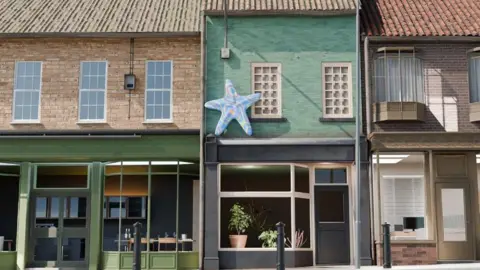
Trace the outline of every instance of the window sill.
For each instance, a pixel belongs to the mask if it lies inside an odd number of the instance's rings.
[[[470,122],[479,122],[480,120],[480,102],[474,102],[469,104],[469,118]]]
[[[392,245],[399,244],[397,245],[406,244],[436,244],[436,241],[434,240],[397,240],[391,239],[390,242]],[[383,244],[383,240],[381,241],[376,241],[376,244]]]
[[[410,121],[425,122],[425,114],[426,108],[425,104],[419,102],[405,101],[401,102],[395,101],[386,101],[382,102],[376,102],[371,105],[372,107],[373,122],[401,121]]]
[[[330,118],[320,117],[319,120],[321,122],[355,122],[355,118],[354,117],[338,118]]]
[[[288,119],[283,117],[277,118],[251,118],[251,117],[249,118],[250,122],[271,122],[273,123],[278,122],[276,123],[284,122],[288,122]]]
[[[99,124],[107,124],[107,121],[104,121],[100,120],[98,121],[79,121],[75,124],[80,125],[87,125],[94,124],[92,125]]]
[[[10,124],[13,125],[37,125],[42,123],[39,121],[11,121]]]
[[[173,119],[167,119],[165,120],[147,120],[143,121],[143,124],[169,124],[173,123]]]

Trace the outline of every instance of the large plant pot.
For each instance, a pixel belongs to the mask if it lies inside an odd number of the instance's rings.
[[[230,243],[232,248],[245,248],[247,241],[248,236],[246,235],[230,235],[229,237]]]

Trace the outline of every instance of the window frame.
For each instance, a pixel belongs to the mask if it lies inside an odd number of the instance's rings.
[[[174,71],[174,67],[173,60],[146,60],[145,63],[145,79],[144,102],[144,123],[173,123],[173,111],[174,107],[173,100],[173,87],[174,77],[173,79]],[[155,63],[157,62],[168,62],[170,65],[170,71],[171,69],[170,78],[170,114],[168,119],[148,119],[147,116],[147,109],[148,105],[147,98],[147,92],[150,91],[166,91],[163,89],[155,89],[149,90],[147,86],[148,86],[147,81],[148,83],[148,64],[151,63]]]
[[[470,55],[468,56],[467,69],[467,73],[469,89],[468,93],[469,95],[469,102],[470,104],[475,103],[480,103],[480,78],[476,79],[478,80],[478,89],[476,89],[477,93],[478,99],[477,101],[472,101],[473,79],[471,78],[470,74],[471,68],[470,70],[471,65],[471,61],[479,61],[480,64],[480,53],[479,51],[475,51]]]
[[[276,67],[278,71],[278,78],[279,78],[277,83],[278,87],[277,94],[277,104],[278,114],[274,115],[270,115],[258,114],[255,113],[255,104],[252,104],[250,114],[250,118],[255,119],[283,119],[282,92],[283,91],[282,84],[282,64],[278,62],[252,62],[250,66],[251,66],[251,76],[250,81],[252,94],[255,94],[255,68],[259,67],[260,68],[267,67],[271,68],[272,67]],[[261,101],[262,97],[258,100]]]
[[[313,186],[311,175],[312,172],[311,167],[304,164],[290,163],[285,163],[222,163],[218,165],[218,175],[217,180],[218,192],[217,201],[218,205],[217,210],[219,214],[217,218],[217,224],[218,228],[217,233],[217,246],[220,251],[238,251],[242,252],[257,251],[274,251],[276,248],[250,247],[247,246],[244,248],[222,247],[221,243],[222,227],[222,214],[221,216],[222,199],[247,198],[251,199],[255,198],[270,199],[290,199],[290,234],[293,235],[297,231],[296,220],[296,211],[295,207],[296,199],[303,199],[308,200],[310,211],[308,218],[309,218],[310,227],[308,228],[310,247],[296,247],[296,239],[292,237],[291,247],[285,247],[285,250],[305,250],[310,251],[314,250],[316,246],[314,233],[315,223],[312,219],[314,211],[314,195],[312,195],[314,184]],[[222,167],[227,167],[230,166],[290,166],[290,191],[222,191]],[[295,177],[295,171],[296,167],[301,167],[309,170],[309,193],[296,191],[295,186],[296,182]]]
[[[108,97],[107,99],[108,89],[108,60],[96,60],[92,61],[80,61],[79,72],[80,77],[79,78],[79,83],[78,90],[79,88],[78,98],[78,115],[77,120],[79,124],[85,123],[89,124],[94,123],[106,123],[107,121],[107,103]],[[83,76],[83,72],[82,65],[85,63],[105,63],[105,83],[104,96],[105,94],[104,103],[104,110],[103,119],[81,119],[81,98],[82,88],[81,88]],[[83,89],[83,91],[90,91],[93,89]],[[101,89],[95,89],[97,91]]]
[[[14,68],[14,72],[13,93],[12,104],[11,123],[14,124],[36,124],[41,123],[41,101],[43,82],[43,61],[15,61]],[[15,104],[17,93],[16,89],[18,69],[18,64],[20,63],[40,63],[40,80],[38,92],[39,92],[38,106],[38,110],[37,112],[38,118],[36,119],[15,119]]]
[[[323,118],[328,119],[346,119],[354,117],[353,110],[354,110],[353,101],[353,96],[354,92],[353,87],[353,77],[352,62],[326,62],[322,62],[321,68],[322,84],[321,88],[322,92],[322,106],[323,106],[322,110]],[[349,94],[348,98],[349,102],[349,114],[329,114],[331,115],[326,114],[326,89],[325,85],[326,83],[325,76],[326,78],[325,67],[338,67],[342,68],[347,66],[349,79],[348,78]]]
[[[378,52],[373,58],[372,65],[373,65],[372,74],[372,81],[374,97],[374,103],[387,102],[416,102],[426,104],[425,76],[424,68],[424,59],[417,54],[413,51],[400,51],[400,53],[397,51],[386,51],[382,52]],[[418,99],[419,94],[416,88],[416,94],[415,101],[408,100],[404,100],[403,95],[400,101],[389,100],[387,97],[387,88],[389,77],[385,73],[385,89],[383,90],[385,97],[384,101],[378,101],[377,79],[376,64],[378,60],[383,59],[383,62],[386,63],[385,58],[388,62],[388,58],[393,58],[391,57],[400,59],[404,57],[410,57],[413,59],[419,60],[422,66],[421,79],[422,86],[421,93],[422,100]],[[402,94],[402,91],[399,92]]]
[[[430,233],[432,229],[428,217],[429,200],[428,193],[428,186],[427,179],[424,175],[406,174],[402,175],[392,174],[392,175],[388,174],[386,175],[381,175],[379,183],[378,182],[380,205],[380,226],[386,222],[384,212],[384,206],[385,208],[383,197],[383,182],[386,180],[391,180],[394,182],[398,180],[406,180],[421,179],[423,191],[422,194],[424,202],[423,216],[424,220],[425,238],[405,239],[397,239],[392,235],[390,239],[392,242],[405,241],[410,241],[414,242],[423,241],[431,241]],[[394,224],[390,224],[391,232],[395,232],[393,228]]]

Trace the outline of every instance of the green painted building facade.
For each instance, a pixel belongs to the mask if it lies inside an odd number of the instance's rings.
[[[345,16],[299,17],[278,16],[232,17],[228,18],[228,45],[231,50],[230,59],[224,60],[220,58],[220,51],[224,43],[224,22],[223,17],[207,16],[205,33],[206,41],[206,101],[223,97],[224,93],[223,86],[225,79],[231,79],[239,95],[247,95],[252,93],[251,78],[251,63],[280,63],[282,70],[282,119],[266,120],[252,123],[253,136],[260,138],[286,137],[295,138],[353,138],[355,134],[354,116],[338,121],[330,121],[324,117],[322,82],[322,63],[335,62],[344,62],[351,63],[352,103],[352,111],[355,103],[356,75],[355,15],[343,15]],[[206,133],[213,133],[220,115],[218,111],[206,110]],[[239,125],[234,120],[223,137],[236,138],[245,136]]]
[[[317,265],[349,265],[354,263],[353,216],[349,209],[353,209],[355,134],[357,79],[356,22],[355,9],[322,11],[299,7],[288,9],[242,5],[234,5],[225,14],[213,4],[205,11],[203,20],[205,95],[205,102],[225,97],[224,83],[230,79],[240,97],[259,93],[261,98],[247,110],[253,133],[249,137],[234,118],[222,135],[214,135],[221,112],[204,108],[205,202],[204,269],[225,269],[274,268],[276,264],[276,251],[261,241],[261,233],[276,229],[274,225],[281,220],[285,225],[285,235],[289,242],[286,246],[285,262],[287,267],[301,267]],[[243,205],[246,212],[257,221],[243,233],[247,236],[246,245],[238,247],[229,242],[232,231],[228,226],[231,215],[229,210],[235,202]],[[369,190],[367,182],[361,189],[362,237],[370,235]],[[364,265],[371,265],[371,242],[362,241],[361,260]],[[327,209],[344,220],[336,225],[326,222],[330,217],[323,216]],[[368,181],[368,166],[361,166],[362,181]],[[361,152],[367,153],[367,145],[364,138],[361,142]],[[362,163],[368,164],[368,155],[362,156]],[[258,226],[258,219],[265,222]]]

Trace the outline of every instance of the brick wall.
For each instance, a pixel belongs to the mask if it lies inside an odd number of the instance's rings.
[[[467,51],[476,46],[473,44],[463,44],[459,43],[443,44],[434,43],[426,44],[386,44],[370,43],[370,81],[372,96],[372,100],[374,100],[373,59],[374,53],[379,47],[390,46],[413,46],[418,49],[417,56],[423,59],[424,67],[424,78],[425,102],[427,106],[426,121],[414,123],[402,122],[379,123],[372,126],[372,131],[439,131],[480,132],[480,123],[471,123],[469,120],[469,96]]]
[[[123,75],[129,72],[130,40],[126,38],[110,39],[99,39],[75,38],[63,39],[59,38],[43,39],[9,39],[0,41],[0,92],[2,97],[0,101],[0,129],[34,129],[38,130],[49,129],[198,129],[201,123],[200,78],[200,37],[191,37],[187,38],[167,38],[135,39],[134,72],[137,78],[137,86],[130,98],[127,90],[123,90]],[[161,124],[144,124],[145,60],[173,60],[173,123]],[[80,61],[89,61],[91,60],[108,60],[108,66],[106,123],[89,125],[77,124],[78,118],[79,78]],[[15,61],[43,61],[41,99],[40,124],[11,125],[12,113],[14,72]],[[129,104],[131,114],[128,118]]]
[[[401,243],[392,243],[391,247],[392,257],[392,265],[420,265],[437,264],[436,243],[407,243],[409,244]],[[376,243],[377,261],[377,265],[383,265],[383,243]]]

